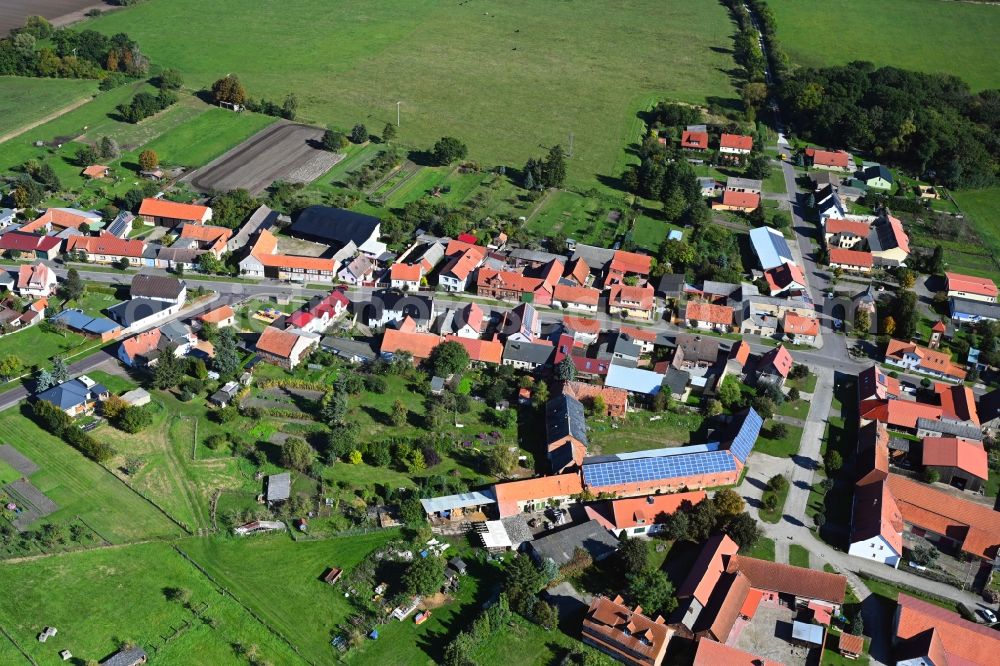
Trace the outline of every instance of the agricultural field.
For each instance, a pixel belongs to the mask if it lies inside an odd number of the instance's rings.
[[[803,0],[769,0],[768,4],[774,12],[779,41],[794,64],[809,66],[840,65],[856,60],[867,60],[880,65],[889,65],[920,71],[952,74],[963,79],[975,90],[1000,87],[1000,76],[995,65],[1000,59],[1000,45],[995,37],[1000,31],[1000,7],[984,3],[946,2],[939,0],[883,0],[875,4],[865,0],[830,0],[820,3]]]
[[[1000,254],[1000,186],[978,190],[969,190],[952,193],[954,197],[968,221],[978,233],[983,247],[989,251],[995,262]],[[984,276],[996,280],[1000,279],[1000,269],[995,268],[996,264],[980,259],[973,262],[973,268],[978,268]],[[946,249],[946,261],[952,262]],[[964,271],[968,272],[967,267],[961,267]]]
[[[16,77],[4,76],[0,78],[0,137],[16,131],[49,115],[88,98],[97,91],[96,81],[88,80]]]
[[[182,663],[246,664],[246,658],[235,653],[236,644],[256,645],[261,657],[270,663],[295,665],[307,663],[229,596],[219,593],[219,588],[167,543],[149,543],[110,549],[68,554],[0,567],[0,582],[5,592],[5,603],[0,605],[0,624],[38,664],[60,664],[58,652],[68,648],[79,661],[102,660],[117,650],[123,641],[133,641],[150,653],[152,663]],[[167,588],[179,588],[191,594],[187,604],[166,599]],[[24,663],[23,657],[9,661],[3,658],[12,648],[7,638],[0,639],[0,659],[5,663]],[[35,637],[46,626],[56,626],[58,635],[41,644]]]
[[[543,12],[531,0],[497,3],[475,0],[454,6],[430,0],[396,0],[330,4],[321,0],[306,0],[290,4],[272,0],[256,3],[251,12],[238,0],[224,0],[207,4],[194,0],[155,0],[84,23],[86,27],[108,33],[127,32],[157,64],[181,69],[189,86],[206,87],[227,72],[238,73],[252,96],[279,100],[292,91],[299,97],[299,120],[346,129],[361,121],[377,134],[385,123],[396,120],[396,102],[401,102],[400,142],[427,147],[443,134],[460,137],[470,145],[470,157],[486,163],[515,165],[574,135],[569,181],[593,184],[595,175],[617,175],[623,165],[625,143],[634,132],[636,111],[648,107],[652,95],[699,103],[739,104],[730,78],[732,25],[721,3],[643,0],[613,6],[596,0],[546,4]],[[294,34],[295,48],[261,48],[260,44],[277,44]],[[651,69],[638,63],[659,63]]]

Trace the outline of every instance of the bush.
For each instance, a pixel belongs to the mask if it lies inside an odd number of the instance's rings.
[[[114,426],[127,433],[132,434],[137,433],[149,426],[152,422],[152,412],[145,406],[129,406],[120,412],[114,423]]]
[[[218,433],[209,436],[204,441],[205,446],[211,450],[216,451],[224,448],[229,443],[228,437],[224,434]]]

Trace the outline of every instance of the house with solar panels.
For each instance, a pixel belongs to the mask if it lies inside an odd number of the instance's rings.
[[[602,456],[594,456],[584,459],[582,470],[583,486],[593,494],[614,493],[619,497],[626,497],[678,491],[683,488],[700,488],[736,484],[759,435],[764,419],[752,408],[734,420],[731,440]]]

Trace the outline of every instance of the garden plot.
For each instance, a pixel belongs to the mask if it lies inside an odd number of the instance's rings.
[[[321,176],[334,166],[344,156],[323,150],[320,145],[324,130],[320,128],[280,121],[263,130],[184,179],[194,188],[203,192],[221,192],[240,188],[248,190],[251,194],[258,195],[277,180],[300,183],[309,183]]]
[[[20,531],[24,531],[30,525],[39,519],[49,515],[58,510],[59,506],[29,482],[25,480],[18,480],[4,486],[4,490],[21,509],[20,513],[11,521],[14,527]]]

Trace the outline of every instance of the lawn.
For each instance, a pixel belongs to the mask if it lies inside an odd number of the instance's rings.
[[[588,419],[590,450],[592,454],[611,454],[672,446],[677,446],[708,441],[699,437],[705,419],[697,413],[684,413],[666,412],[659,414],[644,411],[638,412],[633,411],[629,413],[625,419],[613,423],[606,420]],[[650,419],[658,417],[655,421]]]
[[[766,560],[771,562],[775,561],[775,544],[774,540],[767,537],[761,536],[758,540],[754,547],[746,551],[744,554],[750,557]]]
[[[89,340],[83,335],[66,330],[48,332],[36,325],[0,337],[0,358],[12,353],[28,368],[38,365],[46,365],[55,356],[69,356],[92,345],[99,346],[100,342]]]
[[[188,540],[179,547],[237,598],[256,612],[300,649],[311,663],[329,663],[332,659],[331,630],[344,621],[353,609],[341,591],[332,589],[319,578],[328,568],[334,566],[347,569],[356,564],[370,551],[398,535],[397,531],[384,531],[372,534],[320,541],[293,542],[285,535],[238,540],[227,538]],[[402,649],[403,644],[386,637],[381,640]],[[393,627],[411,623],[393,623]]]
[[[920,71],[948,73],[961,77],[975,90],[1000,87],[1000,76],[994,64],[1000,59],[1000,45],[994,37],[1000,32],[1000,8],[986,4],[947,2],[936,0],[883,0],[876,4],[863,0],[830,0],[820,3],[803,0],[772,0],[768,3],[775,16],[779,40],[793,63],[809,66],[844,64],[856,60],[868,60],[880,65],[891,65]]]
[[[809,551],[804,547],[798,544],[789,544],[789,564],[800,567],[806,568],[810,568],[810,560]]]
[[[118,374],[113,374],[102,371],[88,371],[87,376],[106,387],[113,394],[119,394],[132,390],[138,386],[135,382]]]
[[[452,6],[431,0],[390,0],[332,4],[319,0],[288,3],[271,0],[255,3],[250,11],[241,1],[155,0],[87,22],[86,26],[107,33],[127,32],[157,64],[181,69],[189,86],[205,87],[229,71],[240,75],[252,97],[280,100],[290,91],[298,95],[300,119],[347,129],[361,121],[377,134],[386,122],[395,122],[397,102],[401,102],[400,142],[423,147],[445,134],[466,139],[471,157],[487,164],[519,165],[551,144],[573,142],[570,181],[593,183],[596,174],[617,176],[624,161],[625,142],[635,134],[635,112],[660,95],[698,103],[717,97],[726,105],[738,105],[730,78],[732,25],[721,3],[677,0],[636,0],[623,6],[592,0],[547,4],[517,0],[500,5],[482,0]],[[260,48],[293,35],[295,44],[288,48]],[[657,67],[635,67],[638,61],[660,63]]]
[[[180,529],[148,503],[100,466],[86,459],[68,445],[45,432],[14,408],[0,413],[0,441],[12,444],[16,449],[39,465],[40,469],[30,477],[31,482],[61,508],[42,522],[68,522],[78,515],[100,535],[113,543],[119,543],[151,537],[173,536],[180,533]]]
[[[0,80],[0,136],[19,129],[46,116],[94,94],[97,90],[96,82],[92,80],[18,77],[2,76]]]
[[[769,437],[772,424],[763,429],[754,447],[754,452],[785,458],[792,456],[798,453],[803,427],[786,424],[786,434],[781,437]]]
[[[791,400],[786,400],[776,408],[776,413],[787,417],[805,419],[808,414],[810,403],[803,399],[793,401]]]
[[[895,584],[872,576],[860,571],[858,575],[871,592],[894,604],[898,599],[899,593],[902,592],[954,612],[956,607],[954,602],[936,596],[908,586]]]
[[[0,605],[0,623],[39,664],[58,664],[57,652],[68,648],[80,662],[105,659],[125,640],[132,640],[149,652],[152,663],[246,664],[246,659],[234,653],[234,644],[257,645],[263,659],[270,663],[299,664],[306,663],[229,596],[220,595],[216,586],[167,544],[151,543],[122,548],[75,553],[0,567],[0,585],[4,590],[5,603]],[[190,607],[202,613],[202,620],[180,603],[166,600],[164,588],[179,587],[191,592]],[[58,634],[43,644],[35,639],[44,626],[56,626]],[[298,619],[317,615],[304,609]],[[2,659],[4,652],[0,647],[0,659],[5,663],[25,663]],[[269,567],[274,563],[267,560],[258,560]],[[246,563],[241,561],[236,568],[245,569]]]
[[[817,380],[815,373],[810,372],[805,378],[799,379],[788,379],[785,384],[787,388],[796,388],[801,392],[810,393],[814,392]]]
[[[770,511],[762,506],[758,512],[760,520],[773,524],[777,524],[780,520],[783,514],[783,510],[787,497],[791,485],[786,483],[779,491],[765,491],[765,496],[767,492],[774,492],[778,499],[778,504],[774,510]]]

